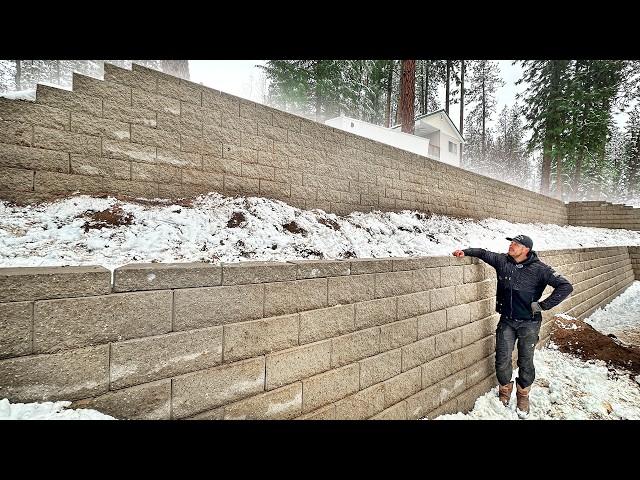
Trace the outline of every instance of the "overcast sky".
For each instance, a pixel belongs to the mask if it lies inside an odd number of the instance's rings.
[[[262,95],[265,89],[264,73],[256,65],[264,65],[266,60],[226,60],[222,61],[206,60],[189,60],[191,80],[198,83],[247,99],[262,103]],[[514,102],[516,93],[524,90],[524,85],[515,86],[515,82],[521,77],[522,70],[519,64],[512,66],[513,60],[498,60],[505,85],[497,91],[497,107],[494,122],[505,105],[511,106]],[[459,126],[459,104],[450,107],[450,115],[453,122]],[[626,114],[616,115],[619,126],[626,118]],[[442,88],[441,97],[441,103],[443,103],[444,95],[444,88]]]

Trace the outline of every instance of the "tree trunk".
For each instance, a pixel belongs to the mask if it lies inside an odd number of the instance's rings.
[[[446,82],[445,103],[445,110],[448,115],[449,113],[449,108],[450,86],[450,76],[451,60],[447,60],[446,63]]]
[[[460,100],[460,118],[459,122],[460,128],[460,135],[463,136],[463,131],[464,109],[464,83],[465,65],[464,60],[461,60],[461,77]],[[460,161],[462,164],[462,155],[463,145],[461,142],[460,147]]]
[[[401,83],[400,96],[400,113],[401,131],[407,133],[413,134],[415,129],[415,117],[414,113],[415,91],[415,60],[402,60],[402,67]]]
[[[544,195],[548,195],[549,193],[550,176],[551,166],[551,151],[549,139],[547,138],[544,143],[543,150],[543,160],[541,176],[541,184],[540,193]]]
[[[426,64],[425,85],[425,104],[424,109],[425,113],[428,113],[429,105],[428,106],[429,92],[429,80],[430,68],[429,70],[430,64],[428,63]]]
[[[421,64],[421,84],[420,105],[420,113],[422,114],[426,113],[425,104],[425,79],[424,75],[425,71],[424,64],[424,60]]]
[[[584,157],[584,148],[580,146],[580,150],[576,162],[574,174],[573,179],[573,186],[572,190],[571,201],[576,201],[577,197],[577,192],[580,185],[581,179],[581,173],[582,165]]]
[[[559,200],[563,201],[563,187],[562,164],[562,155],[559,151],[555,154],[556,166],[556,195]]]
[[[391,127],[390,120],[391,122],[391,108],[392,86],[392,82],[394,62],[393,60],[389,60],[389,69],[387,85],[387,97],[385,115],[385,123],[387,128]]]
[[[15,78],[16,90],[19,91],[21,90],[22,81],[21,76],[22,76],[21,67],[21,62],[20,60],[16,60],[16,73]]]
[[[482,84],[482,94],[481,98],[482,106],[482,157],[484,162],[486,159],[485,153],[486,149],[486,143],[485,139],[486,133],[486,108],[485,85],[485,79],[483,75]]]

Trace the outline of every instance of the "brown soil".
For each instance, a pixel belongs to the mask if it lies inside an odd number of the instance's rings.
[[[304,235],[308,232],[307,231],[299,226],[295,221],[292,221],[292,222],[282,225],[283,228],[291,233],[296,234],[300,234]]]
[[[561,352],[570,354],[586,360],[599,359],[615,367],[627,369],[635,375],[640,374],[640,347],[633,345],[623,345],[617,338],[600,333],[590,325],[580,320],[574,319],[570,320],[554,317],[551,333],[551,339]],[[577,326],[574,330],[571,325]]]
[[[243,223],[247,221],[245,215],[241,212],[236,211],[232,215],[232,216],[227,223],[227,227],[232,228],[236,228],[243,224]]]
[[[89,221],[88,219],[83,226],[85,232],[87,232],[91,229],[101,229],[110,226],[115,226],[130,225],[134,218],[132,214],[125,214],[120,206],[116,204],[109,209],[103,211],[91,213]],[[86,214],[91,212],[84,212]]]
[[[334,230],[339,231],[341,227],[338,223],[331,219],[327,218],[322,218],[318,219],[318,222],[333,229]]]

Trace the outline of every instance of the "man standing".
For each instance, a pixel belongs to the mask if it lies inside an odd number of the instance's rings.
[[[538,259],[536,252],[532,250],[533,240],[524,234],[512,238],[506,237],[511,241],[507,254],[494,253],[481,248],[469,248],[452,252],[455,257],[471,256],[479,258],[496,269],[497,277],[496,311],[501,314],[496,331],[496,349],[495,362],[496,374],[499,384],[499,400],[508,407],[513,387],[512,376],[512,354],[515,342],[518,341],[518,359],[519,375],[516,379],[517,410],[524,415],[529,413],[529,392],[535,377],[533,358],[536,345],[538,341],[542,318],[541,311],[550,309],[561,303],[574,290],[570,282]],[[552,294],[543,301],[538,301],[547,285],[554,287]]]

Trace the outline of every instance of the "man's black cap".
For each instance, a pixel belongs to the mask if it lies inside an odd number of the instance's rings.
[[[533,245],[533,242],[531,238],[525,235],[518,235],[512,238],[508,237],[505,239],[512,241],[514,241],[530,249],[532,249]]]

